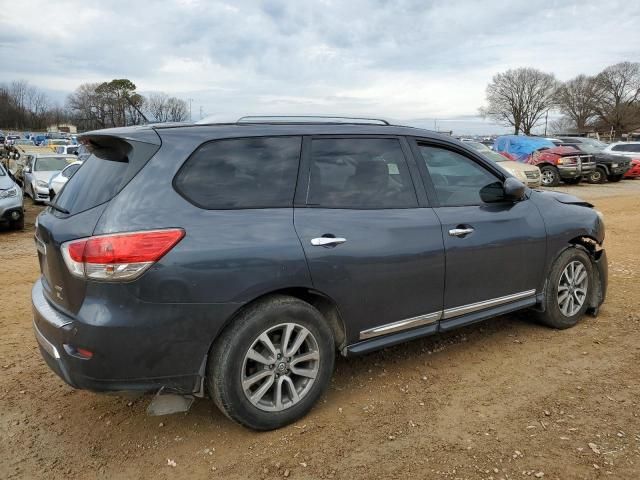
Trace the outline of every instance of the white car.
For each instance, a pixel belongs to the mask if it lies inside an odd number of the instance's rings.
[[[633,158],[640,158],[640,142],[635,142],[616,142],[608,145],[603,151],[605,153],[620,155]]]
[[[49,188],[49,181],[51,177],[59,173],[69,164],[77,160],[76,155],[60,155],[52,154],[50,155],[38,155],[30,156],[24,167],[22,178],[24,191],[25,195],[31,197],[34,203],[47,201],[50,199]]]
[[[77,145],[58,145],[55,149],[55,153],[57,154],[61,154],[65,155],[70,154],[78,155],[78,150],[79,146]]]
[[[59,193],[61,189],[66,183],[76,172],[82,164],[82,161],[75,161],[67,166],[60,172],[52,177],[49,182],[49,194],[51,200]]]

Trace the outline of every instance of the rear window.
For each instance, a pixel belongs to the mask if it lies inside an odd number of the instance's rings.
[[[103,144],[94,148],[92,152],[77,171],[69,180],[56,198],[56,204],[74,214],[93,208],[112,199],[138,172],[158,150],[160,146],[140,142],[130,141],[126,142],[117,138],[105,139]]]
[[[185,163],[178,173],[174,181],[174,186],[179,193],[198,207],[209,209],[271,208],[292,206],[297,176],[301,145],[301,137],[256,137],[213,141],[199,147]]]

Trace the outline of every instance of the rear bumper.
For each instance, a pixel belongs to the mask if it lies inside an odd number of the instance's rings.
[[[67,383],[75,388],[97,391],[152,391],[163,387],[167,390],[182,393],[194,393],[199,391],[204,370],[203,366],[213,339],[205,327],[211,326],[211,317],[208,324],[194,324],[194,311],[185,305],[178,310],[162,304],[156,310],[152,304],[143,305],[149,313],[150,322],[129,325],[126,316],[114,317],[112,312],[107,312],[113,319],[111,324],[98,315],[88,319],[70,316],[56,309],[46,298],[41,278],[32,288],[33,323],[34,333],[44,359],[51,369]],[[91,359],[81,358],[77,353],[77,348],[89,349],[94,354]],[[133,312],[138,319],[142,312]]]

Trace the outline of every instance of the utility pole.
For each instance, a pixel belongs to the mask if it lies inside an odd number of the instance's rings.
[[[199,109],[200,110],[199,117],[200,121],[203,117],[203,109],[201,105]]]
[[[192,105],[193,99],[191,98],[188,99],[189,103],[189,121],[192,121]]]
[[[549,110],[546,111],[545,120],[545,125],[544,134],[545,138],[547,136],[547,132],[548,116],[548,112]]]

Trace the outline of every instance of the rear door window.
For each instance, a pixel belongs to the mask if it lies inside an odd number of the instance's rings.
[[[399,140],[395,138],[359,138],[319,139],[312,139],[311,160],[308,185],[307,205],[330,208],[371,209],[414,208],[418,206],[416,194],[406,161]]]
[[[175,189],[189,201],[199,207],[206,209],[236,209],[292,207],[299,164],[302,138],[298,136],[291,137],[260,137],[218,140],[207,143],[198,148],[180,169],[174,181]]]

